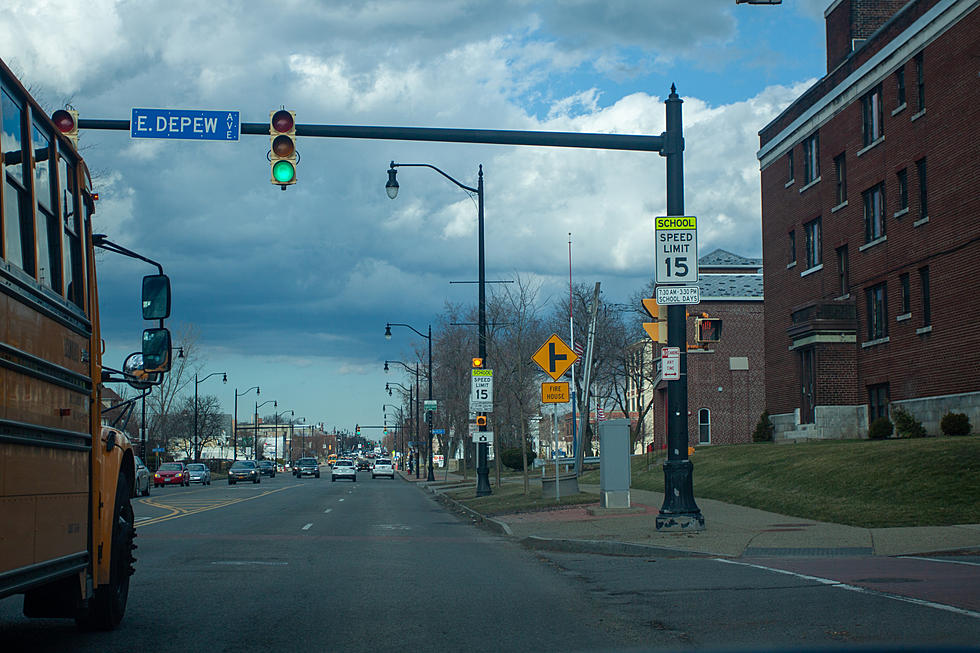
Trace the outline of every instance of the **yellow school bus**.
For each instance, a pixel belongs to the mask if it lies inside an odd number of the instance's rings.
[[[0,598],[23,593],[26,617],[73,617],[82,628],[114,628],[124,616],[132,570],[135,530],[130,495],[135,473],[132,446],[123,432],[102,423],[101,385],[108,381],[129,381],[141,389],[158,382],[169,367],[170,343],[160,307],[164,302],[169,317],[169,282],[153,276],[144,281],[144,314],[159,320],[159,327],[144,331],[143,351],[131,357],[125,372],[103,367],[92,224],[96,198],[87,169],[72,139],[78,116],[59,110],[52,121],[5,64],[0,60],[0,396]]]

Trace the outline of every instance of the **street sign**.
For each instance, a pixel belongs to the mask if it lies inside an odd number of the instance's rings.
[[[537,351],[531,358],[556,382],[578,359],[578,355],[564,343],[557,334],[553,334]]]
[[[483,431],[481,432],[474,432],[471,434],[473,442],[480,444],[492,444],[494,440],[494,431]]]
[[[240,133],[240,115],[238,111],[215,111],[172,109],[151,109],[133,108],[131,122],[131,138],[196,140],[227,141],[238,141]]]
[[[493,412],[493,369],[472,369],[471,383],[470,408],[471,412]]]
[[[655,241],[656,259],[655,278],[656,284],[693,284],[698,282],[698,264],[696,216],[658,216],[655,220]]]
[[[662,356],[661,360],[662,366],[662,379],[668,381],[680,380],[680,347],[664,347],[662,350]]]
[[[445,430],[443,429],[432,429],[431,432],[435,435],[443,435],[445,434]]]
[[[166,450],[163,449],[165,448],[159,447],[151,449],[153,450],[151,451],[157,453],[162,453]]]
[[[437,411],[437,400],[424,400],[424,412],[433,412]]]
[[[697,286],[658,286],[656,289],[656,303],[659,305],[684,304],[700,304],[700,288]]]
[[[544,382],[541,386],[542,403],[566,403],[570,401],[569,382]]]

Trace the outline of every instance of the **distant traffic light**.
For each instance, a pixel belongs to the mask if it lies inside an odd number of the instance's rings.
[[[642,324],[643,328],[654,342],[667,344],[667,306],[663,305],[658,305],[655,299],[651,298],[642,299],[643,307],[653,320],[652,322],[646,322]]]
[[[269,158],[271,166],[271,183],[278,185],[285,191],[287,185],[296,184],[296,168],[298,161],[298,155],[296,149],[296,136],[295,113],[284,109],[270,112],[270,140],[271,150]]]
[[[360,438],[361,432],[359,425],[356,425],[355,428],[355,435]]]
[[[476,417],[476,425],[479,426],[486,426],[487,424],[487,417],[482,415]]]
[[[696,320],[696,330],[698,342],[719,342],[722,329],[722,322],[721,318],[702,317]]]
[[[78,112],[71,109],[59,109],[52,114],[52,119],[57,129],[71,141],[73,145],[77,148],[78,138]]]

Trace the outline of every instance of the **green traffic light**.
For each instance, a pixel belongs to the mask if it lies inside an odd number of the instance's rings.
[[[276,182],[285,184],[293,182],[295,178],[295,166],[289,161],[282,160],[276,162],[272,168],[272,175]]]

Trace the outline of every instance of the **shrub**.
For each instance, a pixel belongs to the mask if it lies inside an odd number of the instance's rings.
[[[523,470],[523,459],[521,449],[516,447],[503,450],[501,454],[501,461],[505,466],[518,471]],[[532,450],[528,449],[527,454],[527,462],[529,469],[537,456]]]
[[[770,420],[768,411],[764,411],[761,415],[752,436],[753,442],[769,442],[773,440],[773,436],[774,428]]]
[[[903,408],[899,407],[891,410],[891,417],[895,428],[895,432],[898,437],[909,438],[916,438],[927,436],[925,429],[920,421],[915,418],[916,417]]]
[[[892,422],[886,417],[882,416],[874,420],[869,427],[868,438],[875,440],[886,439],[892,435],[894,428]]]
[[[955,413],[949,412],[941,418],[940,427],[943,433],[950,436],[967,435],[971,433],[972,427],[966,414],[962,413]]]

